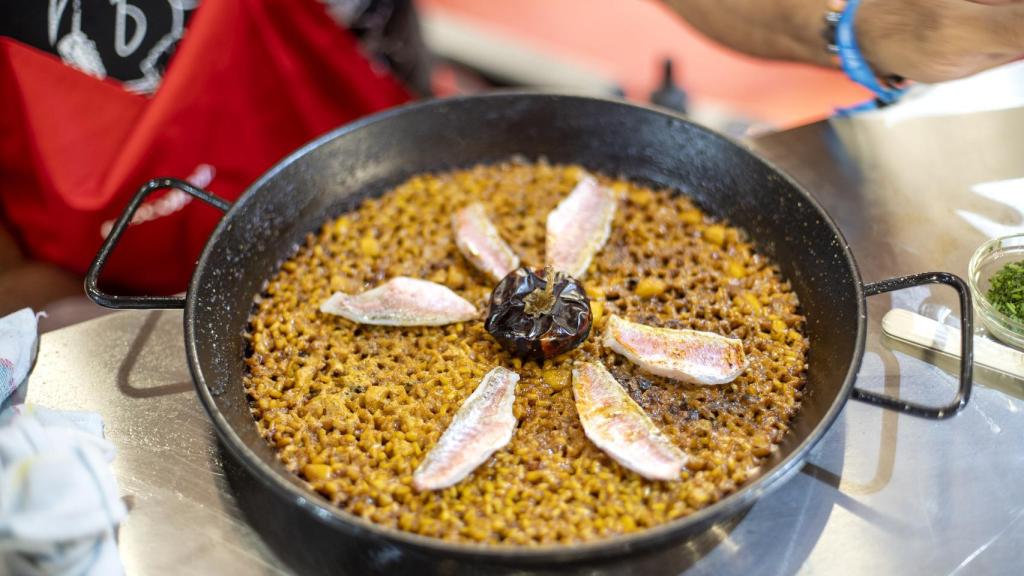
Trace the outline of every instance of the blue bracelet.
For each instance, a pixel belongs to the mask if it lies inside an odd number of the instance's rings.
[[[863,56],[857,43],[854,31],[854,21],[856,12],[861,0],[849,0],[836,25],[835,36],[835,45],[842,68],[850,79],[872,91],[876,96],[879,102],[883,104],[890,104],[898,100],[906,90],[905,88],[889,87],[882,84]]]

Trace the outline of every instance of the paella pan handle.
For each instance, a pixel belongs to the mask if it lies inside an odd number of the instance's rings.
[[[969,290],[965,282],[957,276],[946,272],[931,272],[895,278],[864,285],[863,290],[866,297],[896,290],[927,284],[945,284],[955,289],[959,297],[961,324],[961,350],[958,395],[947,405],[936,407],[901,400],[897,398],[854,387],[851,398],[885,408],[916,416],[932,419],[943,419],[951,417],[965,407],[971,394],[973,366],[973,312]]]
[[[106,261],[119,241],[121,236],[130,223],[135,213],[145,199],[154,192],[169,188],[177,189],[226,212],[230,207],[230,203],[184,181],[172,178],[159,178],[151,180],[140,188],[111,229],[85,276],[85,290],[89,298],[101,306],[118,309],[160,309],[185,308],[185,297],[145,296],[122,296],[109,294],[99,289],[98,280]]]

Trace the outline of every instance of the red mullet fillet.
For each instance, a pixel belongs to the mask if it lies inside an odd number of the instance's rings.
[[[396,277],[380,286],[357,295],[349,295],[338,291],[320,305],[321,312],[342,316],[356,323],[393,326],[436,326],[471,320],[478,316],[477,308],[445,286],[428,281],[404,277]]]
[[[614,315],[608,319],[604,332],[603,344],[650,373],[676,380],[705,385],[725,384],[732,381],[745,371],[747,362],[741,340],[707,332],[652,327],[628,321]]]
[[[585,274],[593,257],[603,246],[609,237],[616,206],[614,191],[600,185],[594,177],[587,175],[580,181],[569,195],[547,216],[546,251],[547,264],[578,279]]]
[[[455,236],[456,245],[463,254],[475,267],[495,280],[500,280],[519,266],[519,258],[499,235],[498,231],[487,216],[482,204],[474,203],[453,214],[452,220]]]
[[[626,392],[601,363],[580,363],[573,369],[573,389],[578,413],[586,435],[595,445],[623,466],[650,480],[678,480],[680,471],[686,462],[686,455],[667,438],[641,408]]]
[[[486,374],[476,389],[466,400],[455,415],[451,423],[414,473],[413,478],[413,487],[420,491],[442,489],[458,483],[489,458],[494,452],[503,447],[511,440],[517,421],[512,410],[515,397],[515,390],[519,377],[517,373],[502,367],[497,367]]]

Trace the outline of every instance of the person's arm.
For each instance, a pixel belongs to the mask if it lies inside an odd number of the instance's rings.
[[[877,73],[926,82],[943,81],[962,77],[1024,57],[1024,0],[862,0],[855,19],[855,30],[860,48]],[[822,32],[827,0],[666,0],[669,6],[695,27],[716,41],[753,56],[831,66]]]
[[[49,303],[64,297],[83,294],[82,279],[53,265],[25,259],[13,237],[0,224],[0,317],[27,306],[40,311]]]
[[[668,0],[666,4],[693,26],[714,40],[741,52],[758,57],[811,63],[826,66],[830,64],[825,42],[821,33],[825,11],[825,0]]]

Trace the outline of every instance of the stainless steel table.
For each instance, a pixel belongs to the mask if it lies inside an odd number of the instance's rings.
[[[1024,563],[1024,384],[982,375],[967,410],[951,420],[936,422],[907,417],[851,401],[798,477],[758,502],[733,530],[720,529],[721,542],[688,570],[687,574],[976,574],[1021,573]],[[211,427],[193,393],[186,365],[180,312],[124,312],[44,335],[37,367],[29,382],[28,400],[55,408],[96,410],[107,420],[107,434],[120,450],[113,467],[131,510],[120,532],[121,556],[129,575],[232,573],[281,574],[289,573],[244,520],[224,476],[222,460]],[[858,258],[866,281],[939,268],[964,274],[968,257],[988,233],[1021,226],[1024,198],[1024,168],[1024,109],[945,119],[913,120],[886,127],[883,122],[820,123],[759,139],[753,145],[805,184],[835,217]],[[894,348],[879,335],[878,320],[889,307],[951,306],[955,300],[942,289],[921,288],[871,299],[872,335],[857,385],[924,401],[940,402],[950,399],[956,386],[951,375],[922,360],[922,354]]]

